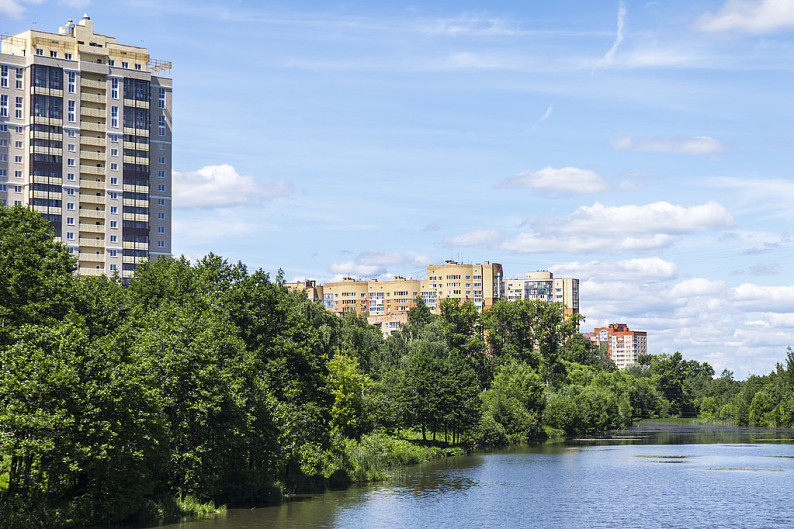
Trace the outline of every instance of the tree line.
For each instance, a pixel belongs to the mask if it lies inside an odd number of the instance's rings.
[[[577,332],[580,316],[565,317],[559,305],[529,300],[501,302],[480,313],[473,304],[444,299],[437,317],[418,298],[403,329],[386,338],[364,318],[351,313],[339,318],[301,292],[288,292],[282,279],[211,254],[193,264],[183,258],[142,263],[124,287],[118,278],[75,276],[75,260],[64,246],[55,242],[45,220],[31,210],[15,207],[0,209],[0,523],[1,527],[25,527],[35,522],[52,527],[115,522],[178,511],[185,497],[212,504],[277,502],[285,493],[319,489],[383,476],[383,468],[435,456],[445,447],[501,446],[565,435],[593,434],[630,425],[634,419],[698,414],[745,424],[791,425],[793,354],[778,372],[739,383],[726,373],[716,379],[709,364],[683,360],[680,354],[647,356],[625,371],[618,371],[606,354]]]

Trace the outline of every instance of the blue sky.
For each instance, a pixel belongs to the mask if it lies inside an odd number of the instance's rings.
[[[273,273],[282,268],[286,278],[387,277],[398,274],[421,279],[427,264],[446,260],[501,262],[510,278],[541,269],[580,278],[584,330],[616,321],[648,332],[650,353],[675,352],[744,375],[769,372],[794,342],[794,184],[791,168],[794,157],[794,61],[794,0],[677,0],[660,2],[289,2],[146,0],[87,1],[0,0],[0,30],[11,34],[31,27],[49,32],[88,11],[98,32],[116,36],[120,42],[148,46],[152,57],[174,61],[174,252],[194,258],[213,252]]]

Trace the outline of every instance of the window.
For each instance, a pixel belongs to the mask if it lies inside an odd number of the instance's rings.
[[[166,134],[166,123],[165,116],[160,115],[158,119],[158,123],[159,133],[160,136],[165,136]]]
[[[0,169],[0,177],[8,178],[7,177],[7,170],[5,169]]]
[[[111,220],[110,223],[110,228],[114,229],[117,228],[117,221],[113,220]]]
[[[129,68],[129,66],[128,62],[123,61],[122,64],[122,68],[126,68],[125,69]]]
[[[117,214],[118,210],[117,206],[111,206],[110,209],[110,213],[113,214]]]
[[[16,97],[15,100],[15,117],[20,120],[23,116],[23,98],[21,97]]]
[[[158,100],[159,108],[164,109],[166,108],[166,91],[164,88],[160,88],[159,91],[159,98]]]
[[[158,241],[158,247],[163,248],[165,247],[165,242],[163,241]]]
[[[67,232],[66,235],[66,239],[69,240],[74,240],[74,233],[72,232]]]
[[[67,160],[67,165],[71,167],[74,167],[75,165],[75,159],[70,158],[68,159]]]
[[[71,100],[68,103],[67,116],[67,120],[71,122],[75,122],[76,120],[76,111],[75,113],[76,102]]]
[[[16,89],[23,89],[23,86],[24,72],[23,68],[17,68],[16,71]]]
[[[4,65],[0,66],[0,87],[8,87],[8,67],[7,65]]]
[[[15,200],[14,203],[14,205],[22,205],[22,202],[19,200]]]
[[[0,184],[0,192],[6,192],[7,190],[7,184]]]
[[[115,243],[117,242],[117,236],[115,235],[110,235],[110,242]]]
[[[8,147],[9,143],[7,139],[0,139],[0,147]]]
[[[75,194],[75,189],[73,188],[67,188],[66,191],[67,196],[74,196]]]
[[[158,186],[158,191],[162,192],[166,192],[165,185],[161,184],[159,185]]]
[[[161,150],[166,150],[166,145],[162,143],[159,145],[160,149]]]
[[[158,206],[164,206],[165,204],[165,199],[159,198],[158,201]]]
[[[118,113],[118,107],[116,106],[112,106],[111,109],[111,127],[116,128],[120,127],[119,126]]]
[[[111,163],[110,166],[110,170],[113,171],[117,171],[118,169],[118,164],[116,163]]]
[[[66,221],[67,220],[66,224],[69,225],[74,225],[74,217],[67,217]]]
[[[75,93],[76,91],[76,72],[74,72],[70,71],[69,73],[68,71],[68,92],[71,93]]]
[[[158,233],[161,234],[165,234],[165,227],[163,226],[159,226],[158,229]]]
[[[166,162],[166,158],[164,157],[160,157],[159,159],[159,163],[161,164],[165,164]]]
[[[37,54],[35,55],[43,56],[44,54],[44,50],[39,48],[37,48],[35,53]]]
[[[109,135],[109,136],[112,143],[118,143],[119,139],[119,136],[114,134]]]
[[[118,149],[111,149],[111,156],[118,156]]]
[[[8,95],[0,95],[0,117],[7,117],[8,115]]]
[[[161,220],[165,220],[165,213],[161,212],[159,212],[158,215],[158,219]]]
[[[0,153],[0,162],[7,162],[8,160],[8,155],[4,153]]]
[[[74,144],[68,144],[67,146],[67,150],[70,152],[76,152],[76,145]]]
[[[21,141],[15,141],[15,148],[19,149],[23,148],[23,142]]]
[[[65,53],[64,56],[66,60],[72,60],[72,54],[70,53]]]
[[[14,163],[23,163],[23,157],[18,155],[14,157]]]
[[[158,177],[161,178],[165,178],[165,171],[160,170],[159,172],[158,170]]]
[[[2,125],[0,125],[0,132],[8,132],[8,126],[4,124]]]
[[[142,70],[142,65],[140,64],[135,64],[135,69],[138,70]]]
[[[67,210],[70,211],[74,211],[75,209],[75,204],[73,203],[67,203]]]
[[[108,253],[110,257],[116,257],[117,255],[117,250],[108,250]]]
[[[108,60],[108,65],[111,66],[115,66],[115,60],[111,59]]]
[[[57,55],[57,51],[50,51],[50,56],[53,58],[57,58],[58,54]]]
[[[110,270],[113,271],[117,271],[117,265],[115,264],[110,264]]]
[[[111,178],[110,179],[110,184],[113,185],[118,185],[118,178],[114,177],[113,177]],[[111,170],[113,165],[117,165],[115,164],[111,164]]]
[[[68,137],[76,137],[76,131],[72,129],[68,129],[66,132]]]
[[[118,198],[118,193],[116,192],[108,192],[108,195],[110,199],[114,199],[114,200]]]
[[[22,178],[22,171],[18,170],[15,170],[14,173],[14,177],[17,178]]]
[[[67,180],[71,181],[75,181],[75,174],[73,173],[67,173]]]
[[[119,91],[118,93],[119,85],[119,80],[116,78],[111,78],[111,98],[114,99],[119,99]]]
[[[15,185],[14,188],[14,192],[17,193],[22,193],[23,187],[24,186],[19,185]]]

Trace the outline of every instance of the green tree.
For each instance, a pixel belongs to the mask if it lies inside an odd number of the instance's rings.
[[[331,427],[337,430],[347,437],[352,438],[358,438],[364,431],[366,424],[364,413],[364,402],[365,394],[372,388],[372,381],[358,369],[358,363],[356,359],[341,353],[334,356],[328,363],[328,379],[334,401],[331,410]]]
[[[482,393],[484,422],[500,425],[510,443],[521,443],[541,437],[543,433],[541,421],[545,405],[544,381],[527,363],[511,360],[499,367],[491,388]]]

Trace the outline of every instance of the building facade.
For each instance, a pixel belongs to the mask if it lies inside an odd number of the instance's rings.
[[[630,364],[635,363],[640,355],[647,354],[647,332],[643,331],[631,331],[626,324],[611,324],[606,327],[596,328],[592,333],[583,333],[583,335],[593,341],[600,347],[605,347],[610,357],[615,363],[618,369],[623,369]]]
[[[154,74],[169,70],[171,64],[151,59],[146,48],[120,44],[114,38],[94,33],[92,20],[86,14],[77,24],[69,20],[56,34],[33,30],[2,38],[0,57],[0,203],[10,206],[20,204],[31,208],[47,218],[57,237],[78,258],[78,273],[85,275],[118,274],[123,278],[130,277],[140,261],[171,255],[172,169],[171,165],[172,79]]]
[[[525,278],[515,279],[505,279],[504,284],[504,296],[507,300],[530,299],[557,303],[563,306],[565,315],[579,314],[579,280],[575,278],[554,278],[552,273],[548,271],[529,272]]]
[[[504,287],[503,280],[503,272],[501,264],[486,261],[481,264],[463,264],[448,260],[442,265],[428,265],[427,270],[427,278],[422,280],[421,297],[434,314],[440,314],[440,304],[442,300],[448,298],[463,301],[470,301],[480,310],[489,308],[503,296]]]

